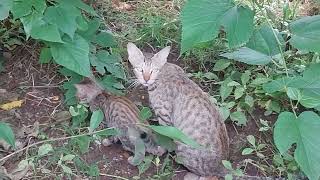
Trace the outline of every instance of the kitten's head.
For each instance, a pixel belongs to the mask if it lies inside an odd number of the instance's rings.
[[[84,103],[88,104],[89,103],[97,97],[97,96],[103,92],[103,90],[94,82],[88,78],[85,78],[84,80],[79,83],[74,85],[76,89],[76,97],[80,103]]]
[[[148,86],[154,83],[157,78],[160,71],[163,66],[167,61],[167,58],[169,54],[170,50],[170,46],[168,46],[164,48],[150,58],[149,57],[145,57],[141,51],[132,43],[127,43],[128,58],[133,67],[133,72],[134,70],[135,75],[140,83],[145,86]]]

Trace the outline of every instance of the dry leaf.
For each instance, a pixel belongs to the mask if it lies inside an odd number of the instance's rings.
[[[0,106],[1,109],[6,110],[10,110],[14,108],[21,107],[21,106],[23,102],[23,100],[18,100],[16,101],[12,101],[12,102],[1,105]]]

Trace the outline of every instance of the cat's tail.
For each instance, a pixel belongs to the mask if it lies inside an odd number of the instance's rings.
[[[266,177],[252,176],[245,175],[241,176],[233,176],[233,180],[285,180],[285,178],[280,178]],[[224,179],[224,178],[220,176],[206,177],[199,176],[193,173],[189,172],[184,176],[184,180],[217,180]]]

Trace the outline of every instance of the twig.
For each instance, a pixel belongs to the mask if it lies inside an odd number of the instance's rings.
[[[115,178],[123,180],[130,180],[128,179],[120,176],[112,175],[108,174],[100,173],[101,176],[103,176]]]
[[[56,138],[40,141],[27,146],[12,153],[0,159],[0,164],[9,158],[12,157],[12,156],[24,151],[25,150],[37,145],[49,142],[59,141],[60,140],[64,140],[80,137],[82,136],[86,136],[98,133],[104,131],[108,129],[114,129],[112,128],[109,128],[100,130],[90,133],[88,133],[77,135],[65,137]]]

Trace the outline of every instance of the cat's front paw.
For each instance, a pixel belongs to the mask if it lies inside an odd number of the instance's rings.
[[[102,145],[105,146],[109,146],[113,144],[114,143],[114,139],[112,138],[106,138],[102,140]]]

